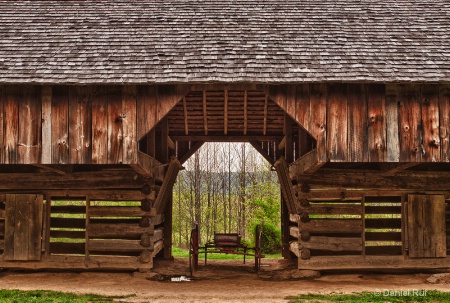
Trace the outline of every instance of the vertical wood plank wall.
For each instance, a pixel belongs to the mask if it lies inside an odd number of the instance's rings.
[[[305,88],[305,84],[270,86],[269,97],[283,109],[317,140],[317,146],[320,162],[330,161],[337,162],[448,162],[450,158],[449,129],[450,116],[450,84],[346,84],[339,83],[335,84],[311,84]]]
[[[0,87],[0,164],[128,164],[137,162],[137,142],[151,130],[182,98],[188,91],[188,87],[175,85],[145,86],[126,85],[90,86],[76,86],[60,85],[56,86],[4,85]]]
[[[97,164],[136,163],[137,142],[165,117],[190,89],[187,85],[157,85],[59,86],[5,85],[0,87],[0,164]],[[446,162],[450,160],[449,128],[450,118],[450,84],[350,84],[340,83],[330,84],[319,83],[311,84],[269,86],[269,96],[317,140],[319,161],[346,162]]]

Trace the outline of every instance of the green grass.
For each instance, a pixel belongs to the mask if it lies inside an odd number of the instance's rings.
[[[120,297],[107,297],[90,294],[78,295],[67,293],[58,292],[43,290],[30,291],[12,290],[0,290],[0,302],[5,303],[89,303],[107,303],[116,302],[112,299]]]
[[[208,259],[223,260],[243,260],[243,255],[228,254],[222,253],[216,253],[212,254],[208,254]],[[172,249],[172,253],[175,258],[188,258],[189,256],[189,251],[185,249],[182,249],[177,247],[173,247]],[[281,258],[281,254],[279,253],[277,254],[265,254],[265,258]],[[200,254],[199,256],[200,260],[204,258],[204,254]],[[251,259],[252,257],[247,255],[246,259]]]
[[[331,303],[335,302],[344,303],[387,303],[385,302],[394,303],[439,303],[450,302],[450,293],[433,290],[399,290],[394,293],[394,290],[383,290],[371,292],[365,292],[350,294],[332,294],[328,295],[312,294],[302,295],[294,297],[288,297],[289,303],[297,303],[301,302],[310,303]]]

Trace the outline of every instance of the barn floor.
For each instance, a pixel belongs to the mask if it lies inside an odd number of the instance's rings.
[[[94,293],[111,296],[130,296],[121,300],[128,302],[267,302],[287,302],[286,297],[306,293],[319,293],[372,291],[389,289],[395,290],[434,289],[449,291],[450,283],[450,273],[443,276],[430,273],[379,274],[371,273],[364,274],[358,273],[325,273],[319,278],[308,280],[292,279],[293,265],[281,260],[263,260],[263,268],[259,277],[253,272],[251,261],[245,266],[239,261],[221,261],[211,260],[207,267],[202,266],[196,273],[195,278],[189,282],[177,282],[157,281],[162,277],[188,275],[188,260],[178,259],[174,262],[158,262],[152,274],[113,272],[39,272],[5,271],[0,273],[1,288],[29,290],[40,289],[79,293]]]

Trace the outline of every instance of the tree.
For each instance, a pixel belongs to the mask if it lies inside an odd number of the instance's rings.
[[[174,244],[183,246],[183,242],[187,244],[191,226],[194,221],[199,223],[202,242],[212,239],[213,232],[239,232],[244,239],[250,242],[253,240],[253,229],[256,224],[263,221],[277,229],[280,225],[280,195],[276,175],[271,169],[270,165],[249,144],[215,143],[207,143],[185,163],[186,170],[181,171],[174,187],[174,227]]]

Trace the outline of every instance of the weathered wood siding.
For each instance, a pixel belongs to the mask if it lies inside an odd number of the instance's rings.
[[[290,85],[270,86],[269,97],[281,107],[316,139],[320,162],[330,161],[335,162],[446,162],[450,160],[449,128],[450,102],[450,84],[301,84],[299,85]]]
[[[137,142],[149,133],[192,88],[186,85],[144,85],[72,86],[2,85],[0,89],[0,164],[94,164],[137,163]],[[269,86],[269,97],[282,108],[317,140],[318,162],[428,162],[435,161],[448,162],[450,158],[449,129],[450,118],[450,84],[355,84],[336,83],[330,84],[307,84]]]
[[[5,85],[0,87],[0,164],[124,164],[137,163],[137,142],[151,130],[173,107],[188,91],[186,87],[173,85],[153,86],[118,85],[114,86],[73,86],[63,85],[55,86]]]

